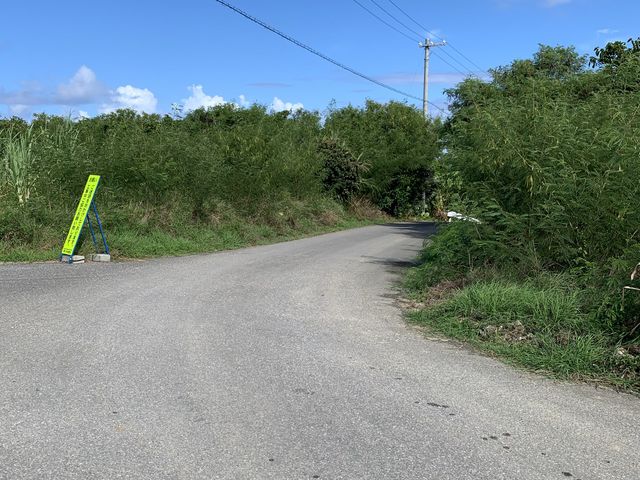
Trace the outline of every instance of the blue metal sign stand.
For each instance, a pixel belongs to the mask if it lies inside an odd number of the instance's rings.
[[[87,225],[95,248],[96,254],[103,254],[110,255],[110,252],[106,237],[98,212],[95,200],[92,200],[90,208],[87,212],[84,223]],[[102,240],[102,253],[100,250],[94,228],[91,221],[90,214],[92,211]],[[73,255],[68,255],[68,263],[73,263]],[[61,253],[60,258],[62,259],[63,255]]]
[[[89,228],[92,237],[93,243],[97,253],[103,253],[109,255],[110,253],[106,238],[98,212],[96,205],[95,200],[92,200],[90,210],[87,214],[86,218],[85,220]],[[98,228],[101,236],[103,247],[103,252],[100,252],[89,214],[91,210],[93,211]]]

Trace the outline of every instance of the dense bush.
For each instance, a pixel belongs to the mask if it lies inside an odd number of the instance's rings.
[[[439,141],[440,123],[439,119],[425,121],[420,111],[401,103],[393,102],[383,105],[368,100],[364,108],[348,107],[329,111],[324,128],[329,134],[342,140],[350,151],[368,165],[369,169],[363,191],[382,209],[388,213],[397,216],[419,214],[422,209],[423,192],[429,209],[435,192],[435,184],[433,180],[434,160],[440,156],[441,148]]]
[[[253,225],[267,235],[310,228],[311,223],[326,226],[345,220],[350,214],[346,213],[357,197],[359,217],[371,208],[365,208],[370,191],[361,187],[369,182],[364,154],[347,146],[346,139],[324,127],[319,113],[306,111],[273,113],[258,105],[247,108],[223,105],[194,111],[181,118],[142,114],[124,110],[74,122],[66,118],[40,114],[29,123],[17,118],[0,120],[0,257],[12,257],[7,253],[19,247],[50,248],[61,240],[88,175],[94,173],[103,176],[98,199],[107,226],[116,244],[125,231],[150,238],[160,233],[173,236],[237,225]],[[403,104],[388,106],[370,103],[368,108],[376,108],[382,117],[399,112],[418,121],[425,128],[426,123],[415,109]],[[378,135],[403,136],[404,123],[392,124]],[[384,158],[385,163],[404,165],[406,159],[399,154]],[[430,158],[422,158],[423,166],[433,161],[438,149],[432,148]],[[127,245],[120,253],[135,254]],[[356,121],[366,121],[364,115],[356,115]],[[361,111],[349,106],[348,111]]]
[[[491,242],[496,261],[518,264],[523,271],[574,269],[602,276],[608,276],[616,259],[629,259],[617,274],[616,291],[638,259],[629,258],[628,252],[637,245],[640,210],[636,208],[640,173],[638,153],[640,146],[640,54],[627,55],[623,64],[605,65],[595,71],[587,70],[586,59],[578,56],[573,49],[542,47],[533,60],[517,61],[510,66],[493,70],[493,81],[486,83],[471,78],[450,92],[455,109],[447,125],[447,147],[446,162],[458,176],[466,209],[492,228],[490,235],[478,239]]]
[[[561,327],[572,332],[572,342],[558,343],[546,335],[557,321],[542,312],[523,323],[537,341],[514,349],[531,360],[533,355],[527,348],[550,348],[548,355],[564,353],[583,365],[573,370],[584,372],[595,352],[606,351],[606,356],[593,364],[603,369],[622,364],[625,378],[640,382],[640,361],[630,353],[640,349],[640,299],[632,291],[622,303],[621,287],[630,282],[629,273],[640,260],[638,195],[640,179],[640,40],[625,45],[619,42],[597,50],[589,69],[586,57],[579,56],[573,48],[542,46],[531,60],[519,60],[491,71],[491,80],[468,79],[450,91],[452,114],[444,126],[445,151],[438,168],[444,204],[480,219],[482,224],[456,224],[442,230],[423,253],[425,263],[410,275],[410,284],[416,291],[432,289],[441,298],[442,281],[454,287],[468,286],[423,318],[435,323],[439,313],[456,319],[458,327],[477,336],[484,321],[496,326],[505,315],[516,315],[521,305],[535,306],[540,300],[553,305],[558,298],[569,295],[581,321],[572,323],[575,315],[565,315]],[[556,275],[573,289],[568,293],[557,285],[533,291],[530,284]],[[561,362],[552,368],[562,370]]]
[[[552,67],[554,56],[574,56],[576,66],[579,58],[571,49],[543,47],[534,62],[516,61],[511,67],[494,70],[494,81],[480,86],[478,80],[470,80],[450,93],[454,101],[454,113],[448,124],[447,161],[460,176],[466,198],[485,214],[492,213],[492,222],[498,226],[498,216],[513,215],[502,227],[515,229],[504,237],[513,238],[518,230],[524,240],[534,243],[535,253],[544,265],[571,266],[580,261],[597,261],[617,255],[636,241],[634,233],[640,220],[640,212],[634,208],[640,171],[638,156],[640,125],[637,107],[640,101],[640,56],[629,57],[624,69],[589,71],[574,66],[572,74],[562,74]],[[543,55],[553,57],[543,62]]]
[[[354,197],[359,191],[363,181],[362,177],[363,173],[367,170],[367,166],[363,164],[343,145],[337,139],[331,138],[323,138],[320,143],[318,149],[323,162],[322,169],[322,182],[324,189],[340,201],[345,202]]]

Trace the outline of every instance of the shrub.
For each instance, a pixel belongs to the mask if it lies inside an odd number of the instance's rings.
[[[434,165],[441,153],[439,120],[425,120],[421,111],[411,106],[397,102],[390,102],[384,105],[369,100],[363,108],[350,106],[335,110],[330,110],[325,123],[325,131],[330,137],[340,139],[353,155],[369,166],[361,193],[369,197],[379,208],[392,215],[398,216],[420,212],[422,208],[422,194],[430,203],[435,189],[433,178]]]
[[[366,165],[359,162],[360,158],[355,158],[349,150],[337,140],[332,138],[323,138],[318,146],[318,150],[323,161],[322,172],[322,181],[324,189],[340,201],[344,203],[349,201],[359,190],[362,182],[362,173],[366,171]]]

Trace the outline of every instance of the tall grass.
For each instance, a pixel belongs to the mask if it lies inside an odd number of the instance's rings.
[[[514,282],[490,280],[476,282],[456,292],[451,292],[449,297],[439,303],[411,315],[412,321],[457,339],[466,341],[481,349],[498,355],[517,364],[558,377],[582,380],[604,380],[608,383],[640,392],[640,359],[628,353],[616,343],[615,332],[611,332],[584,312],[582,299],[568,276],[562,275],[555,277],[547,277],[537,285],[532,282]]]
[[[35,169],[34,134],[33,127],[30,127],[23,132],[19,133],[14,132],[10,129],[4,135],[4,151],[2,155],[2,166],[4,171],[3,180],[20,205],[26,204],[29,200],[38,178],[38,174]]]

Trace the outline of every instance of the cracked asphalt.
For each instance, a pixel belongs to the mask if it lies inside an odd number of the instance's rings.
[[[640,401],[635,397],[589,386],[557,382],[519,371],[449,342],[429,340],[405,324],[394,299],[401,271],[413,261],[425,237],[434,231],[432,224],[419,223],[368,227],[274,245],[213,254],[122,263],[70,265],[58,264],[0,265],[0,479],[567,479],[640,479]]]

